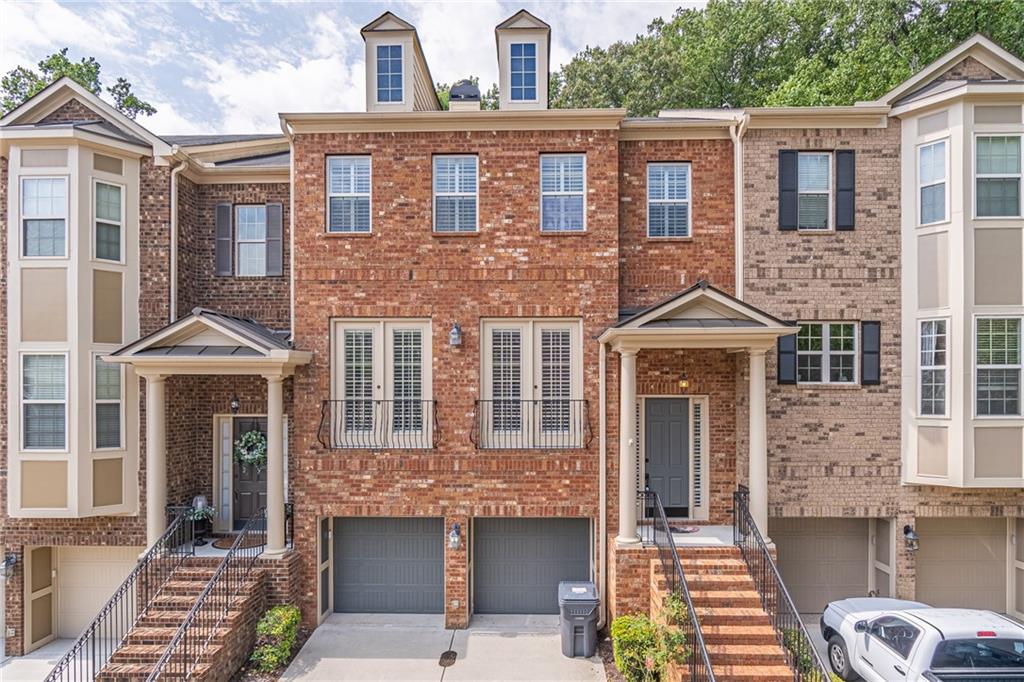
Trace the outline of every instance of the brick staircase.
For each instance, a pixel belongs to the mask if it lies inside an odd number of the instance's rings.
[[[220,560],[194,557],[175,570],[147,612],[129,633],[123,645],[117,649],[98,676],[97,680],[112,681],[146,680],[163,655],[181,624],[215,572]],[[265,579],[262,571],[255,570],[233,601],[228,613],[200,658],[198,666],[193,674],[194,679],[220,682],[229,679],[244,661],[254,642],[256,622],[264,611],[265,595]],[[168,673],[162,677],[175,677]]]

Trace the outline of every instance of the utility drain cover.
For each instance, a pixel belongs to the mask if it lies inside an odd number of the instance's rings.
[[[454,650],[449,650],[442,653],[439,660],[439,665],[446,668],[452,666],[456,660],[457,654]]]

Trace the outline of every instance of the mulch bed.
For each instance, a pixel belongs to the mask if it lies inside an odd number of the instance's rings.
[[[247,662],[232,679],[232,682],[277,682],[290,663],[295,657],[313,632],[308,629],[300,628],[297,634],[295,645],[293,649],[292,654],[287,663],[275,672],[267,673],[257,670],[252,663]]]
[[[613,654],[612,642],[608,632],[605,630],[598,633],[597,655],[601,657],[608,682],[626,682],[624,676],[619,672],[615,666]]]

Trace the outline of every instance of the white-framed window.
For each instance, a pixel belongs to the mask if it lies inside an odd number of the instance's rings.
[[[485,448],[564,448],[581,447],[585,436],[587,414],[582,395],[582,336],[580,320],[512,320],[484,320],[482,339],[482,398],[478,407],[479,446]]]
[[[511,43],[510,48],[510,100],[515,101],[537,101],[537,43]]]
[[[947,148],[946,139],[918,146],[918,174],[919,224],[924,225],[947,221]]]
[[[1021,319],[1014,317],[1003,318],[989,317],[980,317],[975,320],[976,412],[977,416],[1020,416],[1021,342]]]
[[[439,155],[433,157],[433,187],[434,231],[446,233],[470,233],[478,231],[478,157],[474,155]]]
[[[975,158],[976,180],[975,204],[977,217],[1021,217],[1022,135],[1015,135],[980,135],[975,138],[976,151]]]
[[[828,152],[798,152],[798,230],[818,231],[831,229],[832,199],[832,154]]]
[[[376,49],[377,103],[401,103],[403,99],[403,60],[402,55],[403,49],[402,45],[378,45]]]
[[[95,180],[93,184],[94,196],[94,254],[97,259],[118,262],[123,261],[122,248],[122,238],[124,219],[123,186],[103,181]]]
[[[266,205],[236,205],[235,209],[236,239],[236,275],[240,277],[265,277],[267,269],[267,214]]]
[[[327,178],[328,212],[327,231],[334,233],[371,233],[371,156],[333,156],[327,158]]]
[[[123,370],[119,364],[105,362],[100,355],[95,355],[93,379],[94,385],[94,446],[95,450],[110,449],[119,449],[123,446],[122,413]]]
[[[540,158],[541,182],[541,231],[546,232],[580,232],[586,230],[585,206],[586,178],[586,159],[584,154],[543,154]]]
[[[28,258],[67,257],[67,222],[68,208],[67,177],[39,177],[23,177],[21,181],[21,192],[22,256]]]
[[[853,384],[857,382],[857,325],[852,322],[801,322],[797,338],[797,383]]]
[[[25,450],[62,451],[67,450],[67,355],[63,353],[33,353],[23,353],[21,357],[22,393],[22,445]]]
[[[919,416],[947,416],[948,362],[948,345],[947,320],[943,319],[921,320],[919,330]]]
[[[647,170],[648,205],[647,210],[647,236],[653,238],[662,238],[669,237],[684,238],[690,236],[691,217],[690,206],[691,165],[687,163],[659,163],[648,163]]]

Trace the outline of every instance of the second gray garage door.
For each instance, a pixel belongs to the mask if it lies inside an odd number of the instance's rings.
[[[769,519],[769,537],[776,544],[779,572],[800,613],[820,613],[830,601],[851,597],[864,596],[868,593],[868,520],[843,518],[773,518]]]
[[[1006,520],[1001,518],[927,518],[917,517],[915,526],[920,539],[916,560],[916,599],[935,607],[952,607],[985,609],[1001,612],[1006,611],[1007,541]]]
[[[474,587],[474,611],[484,614],[491,613],[549,614],[558,612],[557,585],[562,580],[590,580],[590,524],[588,519],[523,519],[479,518],[474,521],[473,573]]]
[[[444,526],[442,518],[336,518],[334,525],[334,610],[338,612],[372,613],[443,613],[444,605],[443,575]]]

